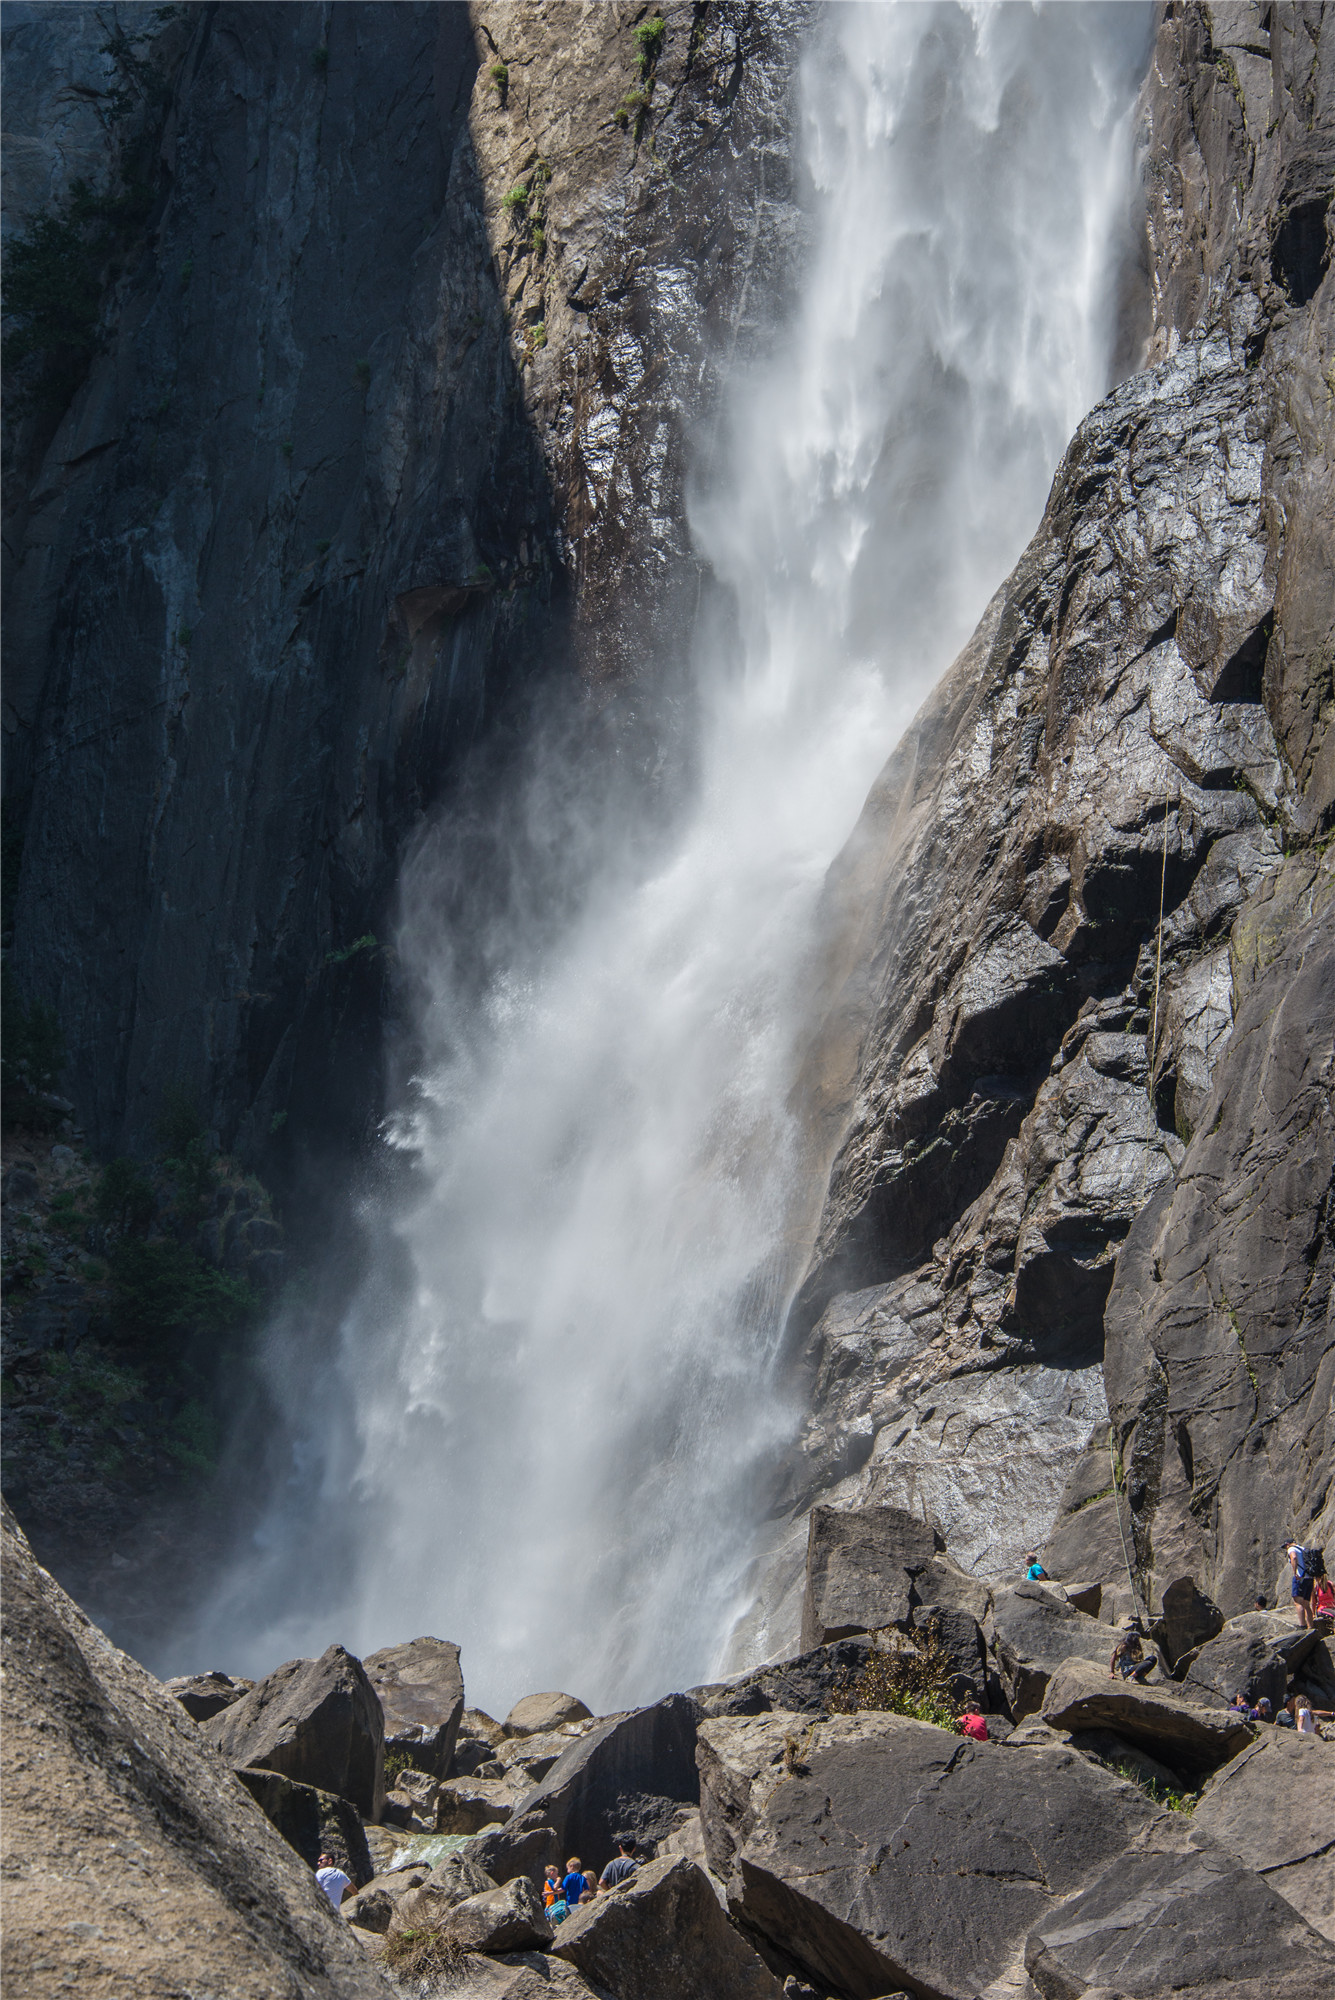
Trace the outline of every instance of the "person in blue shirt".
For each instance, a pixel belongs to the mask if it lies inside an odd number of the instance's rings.
[[[562,1885],[562,1894],[568,1909],[572,1910],[577,1908],[587,1886],[582,1872],[580,1858],[575,1856],[568,1859],[566,1865],[567,1872]]]
[[[1026,1563],[1025,1580],[1050,1580],[1046,1571],[1040,1562],[1036,1553],[1032,1552],[1026,1556]]]

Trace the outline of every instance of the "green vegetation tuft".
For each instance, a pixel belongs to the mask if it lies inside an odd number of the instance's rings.
[[[318,74],[322,74],[328,69],[329,61],[329,51],[327,45],[321,43],[312,50],[310,59],[313,70]]]
[[[633,36],[636,46],[639,73],[642,80],[648,78],[661,54],[666,34],[666,24],[662,15],[655,15],[634,27]]]
[[[490,66],[489,73],[489,79],[503,104],[508,89],[509,73],[508,66],[502,61],[497,61]]]
[[[523,182],[516,182],[502,198],[502,206],[513,219],[523,215],[527,207],[529,196],[529,189]]]
[[[375,935],[367,933],[342,949],[326,955],[325,962],[326,966],[339,966],[368,951],[373,951],[378,948],[378,941]]]
[[[437,1980],[453,1983],[466,1966],[466,1954],[463,1947],[438,1926],[402,1930],[387,1937],[381,1960],[395,1973],[399,1980],[415,1982],[428,1991]]]
[[[959,1704],[953,1700],[949,1691],[955,1668],[941,1643],[939,1628],[934,1621],[911,1642],[889,1627],[873,1635],[884,1648],[873,1653],[856,1676],[847,1673],[829,1699],[831,1713],[880,1711],[904,1714],[956,1733]]]
[[[155,1360],[163,1360],[198,1342],[222,1342],[240,1332],[258,1303],[249,1284],[208,1264],[189,1247],[173,1238],[150,1240],[127,1235],[110,1252],[112,1283],[112,1324],[114,1336]]]

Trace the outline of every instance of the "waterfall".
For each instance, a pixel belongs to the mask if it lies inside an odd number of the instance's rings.
[[[400,958],[421,995],[422,1068],[391,1139],[411,1168],[406,1191],[368,1205],[378,1262],[318,1355],[275,1334],[271,1368],[304,1454],[258,1545],[220,1593],[207,1626],[231,1667],[256,1671],[336,1637],[361,1650],[429,1631],[461,1641],[472,1697],[498,1712],[526,1690],[560,1686],[607,1708],[707,1677],[738,1613],[772,1456],[795,1425],[777,1366],[785,1311],[808,1248],[792,1226],[797,1135],[788,1098],[801,1047],[816,897],[881,764],[1037,525],[1054,467],[1075,425],[1106,387],[1112,336],[1112,254],[1128,201],[1131,105],[1149,22],[1142,7],[884,5],[826,9],[800,66],[798,136],[810,238],[795,304],[765,355],[737,366],[691,490],[690,526],[729,615],[701,617],[691,656],[694,745],[688,788],[652,835],[616,827],[600,800],[584,802],[605,852],[566,918],[535,945],[515,910],[492,912],[485,941],[442,934],[435,870],[447,866],[448,830],[423,844],[405,873]],[[555,773],[537,745],[523,796],[496,807],[532,828],[564,785],[561,826],[580,820],[579,774]],[[297,1530],[313,1494],[326,1525]]]

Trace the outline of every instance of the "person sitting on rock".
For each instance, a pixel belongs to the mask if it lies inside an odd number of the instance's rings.
[[[1309,1553],[1301,1544],[1287,1544],[1286,1551],[1292,1572],[1291,1593],[1296,1609],[1300,1628],[1309,1629],[1313,1627],[1312,1599],[1315,1579],[1309,1559]]]
[[[961,1735],[975,1741],[985,1742],[989,1740],[986,1720],[971,1701],[965,1707],[958,1719],[957,1726]]]
[[[1246,1719],[1251,1719],[1253,1711],[1244,1694],[1237,1692],[1229,1705],[1230,1712],[1237,1712]]]
[[[1110,1677],[1120,1673],[1124,1679],[1134,1679],[1142,1685],[1156,1663],[1154,1654],[1146,1655],[1141,1635],[1137,1626],[1133,1624],[1128,1626],[1114,1648],[1110,1663]]]
[[[1314,1620],[1335,1618],[1335,1584],[1327,1575],[1314,1579],[1311,1607]]]
[[[614,1887],[636,1871],[639,1864],[635,1856],[635,1842],[629,1837],[617,1839],[618,1854],[604,1867],[600,1881],[601,1886],[605,1891]]]
[[[581,1862],[579,1856],[573,1856],[567,1859],[565,1877],[562,1884],[562,1895],[568,1909],[572,1910],[577,1907],[586,1888]]]
[[[1025,1580],[1050,1580],[1048,1574],[1035,1552],[1030,1552],[1025,1559],[1026,1563]]]
[[[356,1893],[355,1886],[348,1875],[338,1866],[333,1856],[327,1853],[321,1853],[317,1862],[316,1880],[325,1893],[334,1909],[339,1910],[348,1897]]]
[[[1269,1698],[1263,1696],[1259,1698],[1252,1713],[1252,1719],[1268,1724],[1273,1722],[1273,1708]]]

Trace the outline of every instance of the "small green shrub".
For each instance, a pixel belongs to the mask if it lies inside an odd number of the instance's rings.
[[[529,189],[522,183],[516,182],[502,198],[502,206],[514,220],[526,211],[529,198]]]
[[[497,61],[490,66],[489,73],[489,80],[503,101],[508,88],[509,74],[508,66],[502,61]]]
[[[218,1342],[240,1330],[255,1309],[255,1298],[249,1283],[211,1267],[185,1245],[173,1239],[148,1240],[127,1235],[109,1253],[112,1278],[112,1325],[119,1340],[160,1359],[196,1341]]]
[[[912,1643],[890,1628],[874,1635],[885,1648],[870,1655],[858,1675],[846,1674],[829,1698],[831,1713],[884,1711],[907,1715],[950,1731],[957,1731],[958,1703],[952,1700],[949,1689],[955,1668],[940,1642],[939,1629],[933,1621]]]
[[[626,130],[634,117],[637,137],[640,133],[651,102],[649,93],[642,89],[628,92],[613,115],[614,121],[621,129]]]
[[[288,1112],[284,1109],[275,1112],[270,1121],[269,1131],[271,1136],[276,1136],[282,1129],[288,1121]]]
[[[535,221],[532,225],[530,233],[530,243],[535,255],[540,256],[544,255],[546,244],[546,233],[541,223]]]
[[[196,1399],[190,1399],[173,1421],[166,1440],[166,1453],[179,1470],[203,1477],[215,1470],[223,1433],[219,1418]]]
[[[343,965],[355,957],[378,947],[378,940],[374,934],[365,934],[342,949],[326,955],[325,964],[330,967]]]
[[[293,457],[294,451],[294,441],[290,439],[282,441],[280,446],[280,450],[285,459],[289,460]]]
[[[372,374],[372,366],[369,358],[363,358],[356,361],[354,365],[354,373],[359,384],[364,388],[369,386]]]
[[[327,45],[321,44],[313,49],[311,55],[311,66],[318,75],[327,71],[329,60],[329,51]]]
[[[661,54],[666,34],[666,24],[662,15],[656,15],[634,27],[633,36],[636,46],[639,71],[642,80],[647,78]]]
[[[1120,1776],[1137,1786],[1152,1801],[1176,1813],[1191,1814],[1198,1802],[1199,1794],[1180,1791],[1140,1772],[1131,1764],[1113,1760],[1109,1766]]]
[[[193,639],[193,629],[187,625],[181,625],[176,634],[176,643],[183,650],[189,650]]]
[[[174,1157],[182,1157],[192,1143],[204,1134],[205,1126],[197,1098],[187,1085],[178,1080],[165,1085],[155,1125],[155,1134],[165,1154]]]
[[[94,1212],[98,1220],[118,1235],[141,1235],[147,1230],[156,1212],[157,1199],[151,1183],[132,1159],[123,1156],[110,1161],[101,1176],[94,1197]]]
[[[538,321],[529,329],[528,344],[530,352],[535,352],[545,347],[547,340],[545,322]]]
[[[321,539],[316,542],[315,547],[317,554],[322,556],[328,552],[331,546],[330,539]]]

